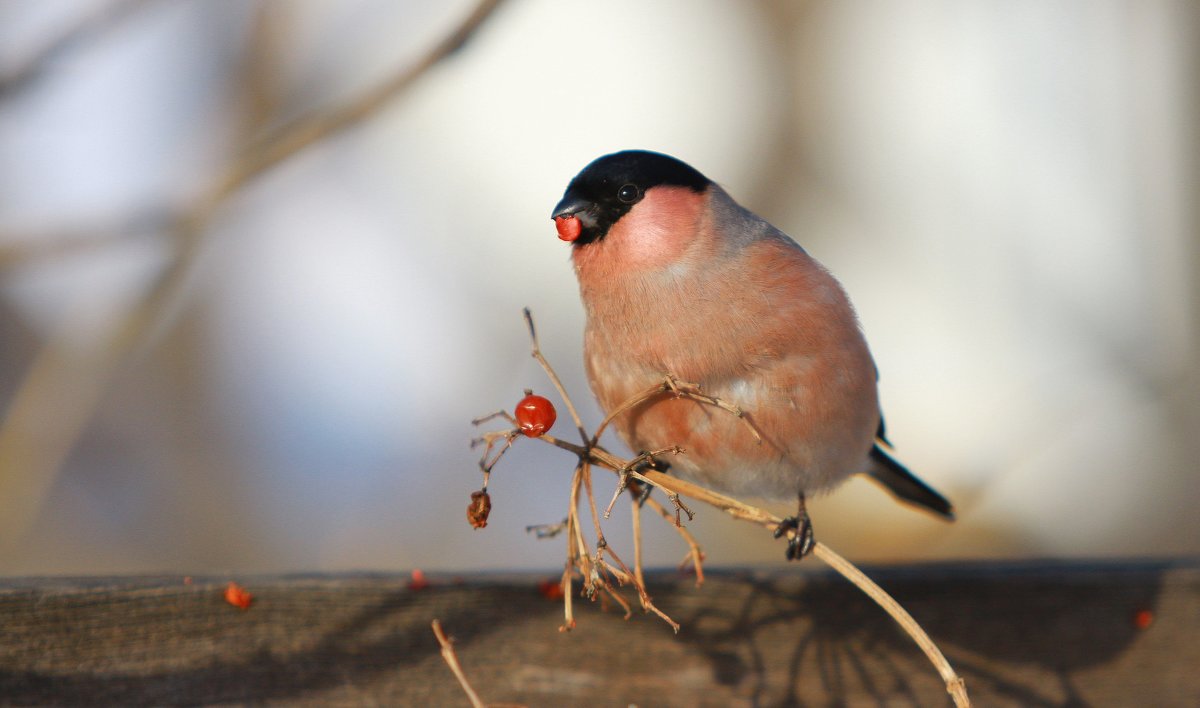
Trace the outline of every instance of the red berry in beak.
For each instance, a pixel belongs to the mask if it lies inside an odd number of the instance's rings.
[[[582,225],[578,218],[572,215],[555,217],[556,227],[559,238],[564,241],[571,242],[575,240],[580,236],[582,229]]]

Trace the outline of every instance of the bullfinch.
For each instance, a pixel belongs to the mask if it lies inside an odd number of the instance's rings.
[[[684,453],[671,458],[670,473],[734,496],[800,500],[798,514],[779,527],[776,536],[789,532],[788,559],[803,558],[813,547],[813,527],[805,506],[806,497],[833,488],[854,473],[865,473],[897,497],[952,521],[952,504],[890,455],[877,394],[877,371],[848,296],[832,274],[787,235],[737,203],[725,190],[683,161],[653,151],[624,151],[597,158],[572,179],[552,214],[559,237],[568,243],[586,315],[583,356],[590,386],[603,410],[612,411],[636,394],[669,379],[698,384],[704,394],[741,409],[745,420],[702,401],[667,390],[618,415],[612,425],[635,452],[682,446]]]

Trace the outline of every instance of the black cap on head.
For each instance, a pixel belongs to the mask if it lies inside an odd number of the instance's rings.
[[[590,163],[570,182],[562,198],[552,213],[552,218],[574,215],[579,218],[582,228],[581,234],[573,243],[578,246],[597,241],[653,187],[667,185],[687,188],[702,193],[712,182],[702,174],[682,161],[664,154],[649,151],[629,150],[603,156]]]

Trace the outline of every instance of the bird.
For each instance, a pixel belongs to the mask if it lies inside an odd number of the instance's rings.
[[[654,466],[727,495],[798,501],[797,514],[777,526],[775,536],[788,535],[787,558],[793,560],[809,555],[815,542],[806,499],[832,489],[854,474],[865,474],[900,500],[952,521],[955,513],[949,500],[912,473],[892,455],[878,399],[878,372],[848,294],[834,276],[793,239],[734,200],[721,186],[678,158],[648,150],[626,150],[597,157],[572,178],[552,213],[559,239],[568,242],[585,314],[584,361],[589,386],[606,415],[654,385],[672,381],[696,384],[705,397],[679,395],[671,386],[615,416],[612,425],[631,450],[644,452],[676,446],[684,452]],[[710,404],[724,401],[727,411]]]

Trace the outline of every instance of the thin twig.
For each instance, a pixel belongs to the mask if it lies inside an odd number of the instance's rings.
[[[622,586],[635,583],[636,579],[632,573],[615,554],[610,546],[605,549],[611,554],[618,565],[614,565],[606,560],[602,562],[603,569],[615,580],[618,586]]]
[[[583,458],[575,468],[571,483],[567,532],[567,554],[568,562],[566,570],[568,577],[573,569],[577,569],[581,575],[582,591],[590,598],[595,597],[595,587],[592,581],[591,562],[579,522],[578,514],[579,494],[582,481]],[[574,628],[575,624],[572,613],[572,599],[570,591],[564,593],[564,604],[565,622],[559,631],[568,631]]]
[[[677,446],[672,446],[658,450],[642,453],[631,460],[621,469],[616,470],[619,477],[618,485],[611,500],[604,512],[604,518],[609,518],[613,507],[621,494],[626,488],[631,477],[637,477],[633,469],[645,462],[653,462],[655,456],[671,453],[676,455],[684,453],[682,449]]]
[[[680,381],[673,376],[667,375],[662,382],[648,387],[630,397],[608,413],[596,430],[591,440],[592,445],[597,444],[601,435],[618,416],[651,399],[669,392],[676,397],[688,398],[704,404],[715,406],[739,418],[747,427],[757,443],[761,444],[765,439],[746,413],[739,407],[716,397],[703,393],[700,384]]]
[[[588,435],[576,408],[557,374],[542,353],[530,309],[526,307],[523,311],[531,341],[531,355],[537,360],[563,400],[578,431],[585,447],[590,445]]]
[[[746,426],[759,444],[763,442],[763,436],[746,413],[738,406],[716,397],[711,396],[702,392],[700,384],[680,381],[672,377],[667,377],[667,385],[679,396],[688,398],[720,408],[740,419]]]
[[[591,439],[591,444],[596,445],[603,433],[616,417],[644,402],[667,391],[665,383],[648,387],[630,397],[610,411],[600,423]]]
[[[560,585],[561,584],[564,600],[564,624],[560,626],[559,631],[564,632],[574,629],[576,625],[573,615],[573,606],[572,597],[573,593],[572,582],[572,569],[569,564],[564,570]]]
[[[690,563],[695,571],[697,587],[701,586],[704,580],[703,567],[704,553],[696,540],[685,526],[673,524],[673,514],[653,497],[645,499],[645,505],[649,506],[660,514],[680,535],[689,547],[689,552],[680,566],[681,571]],[[635,505],[640,506],[635,499]]]
[[[605,510],[603,515],[605,519],[610,518],[612,509],[618,499],[628,487],[631,475],[628,469],[618,470],[618,482],[611,499]]]
[[[571,537],[568,542],[575,544],[576,554],[584,565],[580,570],[586,579],[590,573],[590,557],[587,544],[579,520],[578,509],[580,494],[582,488],[583,470],[586,462],[581,460],[577,466],[572,479],[570,497],[570,508],[568,517],[570,521],[568,529]]]
[[[677,527],[682,527],[680,516],[680,512],[686,513],[689,521],[693,520],[695,515],[693,511],[683,503],[679,493],[668,493],[668,498],[676,508],[674,524]]]
[[[538,539],[552,538],[567,529],[568,523],[568,518],[562,521],[554,524],[538,524],[526,526],[525,530],[528,533],[533,532]]]
[[[643,607],[654,613],[671,627],[674,633],[678,634],[681,628],[681,625],[655,605],[643,586],[636,586]]]
[[[635,581],[634,586],[638,594],[643,609],[653,612],[670,625],[675,633],[678,633],[681,625],[674,620],[654,604],[643,581]],[[630,574],[629,570],[612,549],[608,549],[610,553],[622,569],[627,577],[634,579]]]
[[[515,430],[487,432],[482,436],[471,441],[471,446],[475,447],[480,443],[485,443],[485,449],[478,464],[483,473],[483,489],[486,490],[490,480],[491,471],[507,451],[512,447],[520,432]],[[505,443],[489,462],[488,457],[497,441],[503,439]]]
[[[589,506],[597,541],[597,546],[599,550],[607,547],[607,543],[605,539],[598,514],[593,490],[591,474],[591,467],[590,463],[584,462],[582,468],[582,480]]]
[[[631,499],[632,531],[634,546],[634,577],[636,582],[640,585],[644,586],[645,582],[642,557],[643,547],[642,542],[641,509],[641,505],[636,497]],[[643,603],[643,610],[647,609]]]
[[[900,604],[854,565],[821,542],[816,541],[811,552],[844,577],[872,599],[894,619],[922,650],[940,674],[957,707],[968,706],[970,702],[966,692],[964,681],[956,673],[940,650],[924,630]]]
[[[486,704],[482,701],[470,684],[459,663],[451,641],[444,633],[439,620],[435,619],[432,622],[432,629],[441,647],[441,655],[459,682],[474,708],[487,708]]]
[[[494,419],[501,416],[515,428],[518,424],[514,416],[513,416],[505,410],[499,410],[492,413],[471,420],[471,425],[476,426]]]
[[[632,608],[628,601],[623,598],[618,592],[607,583],[601,583],[601,586],[608,596],[612,598],[617,604],[621,606],[624,611],[624,615],[623,619],[627,620],[632,617]]]

